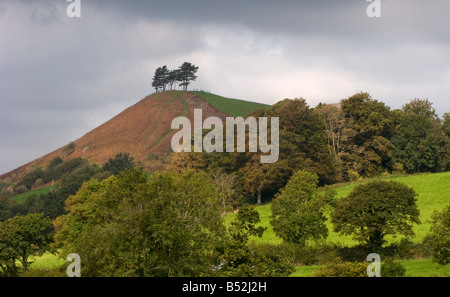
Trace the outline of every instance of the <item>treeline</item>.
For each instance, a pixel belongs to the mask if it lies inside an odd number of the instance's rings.
[[[197,76],[195,75],[199,67],[196,66],[188,62],[184,62],[178,69],[169,70],[166,65],[157,68],[153,77],[152,85],[157,93],[161,91],[172,90],[175,88],[177,83],[181,86],[183,91],[187,91],[188,86],[190,82],[196,80]]]
[[[372,98],[368,93],[358,93],[336,104],[320,104],[314,108],[309,107],[304,99],[286,99],[277,103],[265,110],[257,110],[247,116],[262,117],[279,117],[280,133],[279,151],[280,156],[277,162],[272,164],[261,164],[259,153],[182,153],[174,155],[170,166],[174,169],[184,168],[202,170],[209,172],[220,172],[235,176],[246,195],[250,193],[259,204],[264,198],[271,199],[288,181],[295,172],[305,170],[316,173],[319,178],[319,184],[324,185],[387,174],[410,174],[424,172],[441,172],[450,170],[450,142],[449,138],[450,114],[446,114],[443,121],[438,117],[431,103],[427,100],[415,99],[404,105],[401,110],[392,110],[382,102]]]

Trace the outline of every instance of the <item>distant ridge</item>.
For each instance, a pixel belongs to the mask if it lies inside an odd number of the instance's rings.
[[[161,169],[165,158],[171,154],[171,135],[176,132],[170,129],[171,123],[174,118],[180,116],[185,116],[193,121],[193,110],[200,107],[203,112],[203,117],[215,116],[224,120],[228,116],[239,116],[247,114],[258,108],[268,108],[269,105],[224,97],[206,92],[194,92],[168,91],[150,95],[120,113],[108,121],[87,133],[80,138],[60,148],[5,174],[0,175],[0,179],[9,178],[16,180],[36,166],[46,167],[51,159],[58,157],[68,160],[78,157],[86,158],[90,163],[102,164],[119,153],[128,153],[143,165],[148,170],[154,170]]]

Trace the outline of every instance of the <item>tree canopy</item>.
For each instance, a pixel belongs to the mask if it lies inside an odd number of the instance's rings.
[[[334,231],[339,232],[345,235],[353,235],[356,241],[365,242],[371,249],[380,249],[384,241],[384,237],[389,234],[401,234],[409,236],[413,236],[412,223],[420,224],[419,211],[417,207],[417,195],[413,189],[401,183],[393,181],[373,181],[368,183],[359,185],[346,197],[340,199],[332,215],[332,221],[334,225]]]
[[[166,91],[168,87],[171,91],[175,86],[177,82],[181,86],[183,91],[187,91],[188,85],[197,78],[196,73],[199,67],[194,65],[189,62],[185,62],[177,69],[169,70],[166,65],[157,68],[154,74],[152,83],[152,87],[154,87],[156,92],[162,91]]]
[[[287,242],[305,245],[307,240],[312,239],[325,239],[328,234],[328,229],[326,225],[326,218],[324,214],[324,209],[325,203],[318,195],[318,188],[317,190],[318,179],[317,175],[309,172],[299,171],[291,178],[287,184],[275,198],[272,203],[272,214],[271,221],[275,234]]]
[[[221,209],[217,191],[210,179],[205,173],[186,172],[182,173],[170,172],[154,173],[147,181],[147,175],[139,168],[111,177],[100,182],[94,179],[83,185],[76,195],[70,197],[67,202],[68,214],[60,217],[56,220],[56,237],[66,252],[77,252],[83,260],[84,271],[93,276],[207,276],[214,261],[215,249],[220,235],[224,231],[221,219]]]
[[[50,218],[46,217],[43,214],[31,213],[24,216],[16,216],[0,223],[0,268],[4,274],[11,276],[17,276],[18,269],[16,262],[20,262],[22,266],[22,271],[27,271],[30,263],[29,256],[41,254],[49,248],[49,244],[53,241],[52,226]]]

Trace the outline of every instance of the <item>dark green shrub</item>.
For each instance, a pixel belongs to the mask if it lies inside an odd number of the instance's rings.
[[[381,262],[381,276],[384,277],[401,277],[405,276],[406,272],[405,268],[402,264],[398,262],[394,262],[393,260],[389,259],[386,260]]]
[[[120,153],[116,155],[114,159],[113,158],[109,158],[109,160],[103,165],[103,169],[110,172],[115,175],[117,175],[124,171],[132,169],[134,166],[134,158],[132,157],[127,153],[124,154]]]
[[[18,182],[16,187],[15,190],[17,193],[21,192],[22,190],[26,188],[28,190],[32,188],[35,183],[37,179],[42,178],[44,174],[44,172],[41,167],[37,167],[22,177],[19,182]]]
[[[438,263],[442,265],[450,264],[450,204],[440,212],[434,212],[432,219],[432,225],[429,233],[424,241],[430,250],[433,261]]]
[[[315,277],[367,277],[367,270],[368,264],[361,262],[346,262],[336,261],[328,264],[324,267],[316,271],[314,274]]]

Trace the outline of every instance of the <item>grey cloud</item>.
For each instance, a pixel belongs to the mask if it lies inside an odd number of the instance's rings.
[[[450,42],[448,37],[450,2],[446,0],[427,1],[413,0],[382,0],[382,19],[371,19],[366,16],[367,0],[338,1],[332,0],[311,1],[289,0],[231,0],[223,1],[201,0],[133,0],[81,0],[82,17],[71,19],[66,16],[67,0],[0,0],[0,23],[9,29],[0,31],[0,105],[0,138],[2,139],[0,173],[24,164],[24,158],[17,156],[17,151],[31,159],[65,144],[112,117],[124,106],[129,106],[153,91],[150,85],[154,69],[162,64],[174,69],[187,59],[200,67],[199,77],[194,86],[232,97],[273,103],[286,97],[305,97],[312,105],[318,101],[335,100],[347,97],[358,91],[367,91],[391,107],[398,107],[415,97],[429,97],[440,114],[450,110],[448,99],[450,64],[448,57]]]

